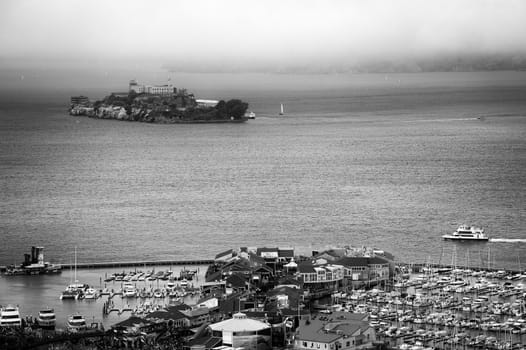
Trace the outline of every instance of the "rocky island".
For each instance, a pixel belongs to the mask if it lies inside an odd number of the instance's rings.
[[[85,96],[75,96],[71,97],[70,115],[79,116],[86,116],[94,118],[170,124],[179,123],[235,123],[244,122],[250,119],[254,119],[254,113],[247,113],[248,104],[238,99],[232,99],[227,101],[205,100],[196,99],[192,93],[188,93],[185,89],[177,89],[170,84],[164,85],[140,85],[133,79],[129,85],[129,92],[114,92],[100,100],[92,102]]]

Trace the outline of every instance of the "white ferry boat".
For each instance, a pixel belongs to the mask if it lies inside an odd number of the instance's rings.
[[[22,319],[21,319],[18,307],[8,306],[0,309],[0,327],[21,327],[22,325]]]
[[[44,309],[39,311],[39,313],[37,319],[37,324],[42,328],[51,328],[49,329],[55,328],[56,321],[56,317],[54,311],[54,309],[50,308],[46,308]]]
[[[83,316],[76,314],[78,315],[72,315],[68,317],[67,328],[68,331],[73,332],[79,332],[83,331],[87,329],[87,325],[86,321]]]
[[[447,234],[442,236],[445,240],[455,240],[476,241],[488,241],[489,237],[485,234],[483,229],[470,226],[466,225],[461,225],[456,231],[451,234]]]

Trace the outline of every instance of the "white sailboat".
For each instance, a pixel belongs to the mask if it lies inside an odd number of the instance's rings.
[[[280,111],[279,115],[284,115],[284,106],[282,103],[280,107]]]
[[[79,283],[77,279],[77,254],[76,245],[75,247],[75,257],[74,272],[74,276],[75,278],[74,283],[70,283],[67,288],[63,291],[60,297],[60,299],[78,299],[83,296],[84,292],[88,287],[87,285]]]

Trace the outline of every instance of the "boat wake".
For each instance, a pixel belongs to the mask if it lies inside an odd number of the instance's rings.
[[[412,123],[431,122],[442,122],[461,121],[478,120],[481,118],[479,117],[467,117],[463,118],[450,118],[430,119],[423,119],[407,120],[403,120],[400,122]]]
[[[488,241],[498,243],[526,243],[526,239],[520,239],[502,238],[492,238]]]

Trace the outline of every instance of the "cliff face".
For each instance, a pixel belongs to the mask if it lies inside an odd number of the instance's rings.
[[[220,101],[215,107],[198,107],[193,96],[160,96],[138,95],[132,92],[127,96],[121,96],[111,95],[105,98],[101,101],[97,101],[91,105],[72,105],[70,109],[70,115],[80,115],[102,119],[111,119],[152,123],[162,123],[166,124],[181,123],[203,123],[226,122],[243,122],[247,120],[245,113],[249,105],[241,100],[234,99],[227,101]]]

